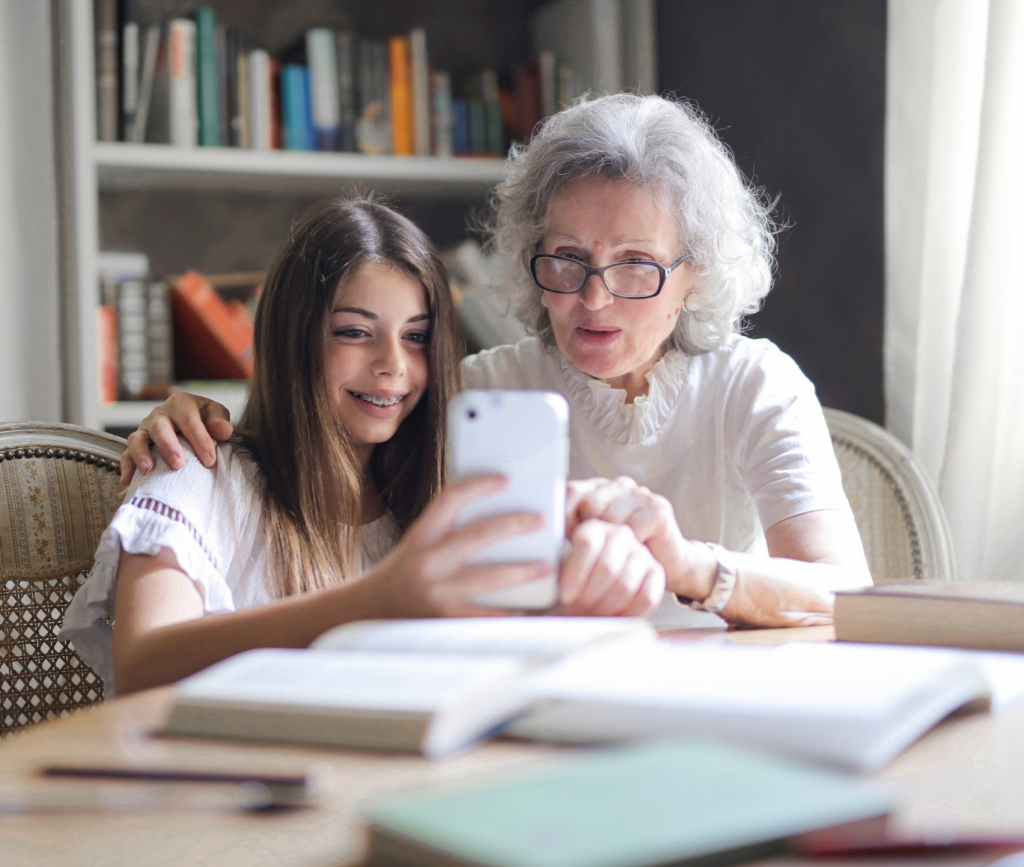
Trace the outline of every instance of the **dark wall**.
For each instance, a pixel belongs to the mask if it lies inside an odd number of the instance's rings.
[[[777,280],[763,310],[752,318],[751,335],[770,338],[796,360],[816,385],[822,403],[882,422],[884,410],[882,376],[883,274],[883,207],[882,190],[886,28],[886,0],[662,0],[658,4],[659,38],[659,82],[662,90],[695,99],[711,119],[746,175],[780,198],[777,216],[792,226],[779,237]]]

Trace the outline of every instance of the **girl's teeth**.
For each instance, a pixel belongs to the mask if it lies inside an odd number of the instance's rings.
[[[358,397],[363,400],[378,406],[389,406],[397,403],[401,401],[402,397],[386,398],[377,397],[361,393],[353,393]]]

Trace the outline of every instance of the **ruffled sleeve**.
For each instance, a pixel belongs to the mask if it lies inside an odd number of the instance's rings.
[[[173,554],[180,569],[191,578],[201,595],[205,614],[229,612],[268,600],[266,588],[248,586],[241,580],[246,574],[262,582],[262,568],[252,568],[257,529],[253,516],[259,515],[254,479],[230,446],[219,446],[217,463],[210,470],[202,466],[186,442],[181,441],[186,460],[185,467],[173,472],[159,456],[153,471],[147,476],[136,474],[122,504],[100,539],[93,569],[67,609],[59,638],[73,643],[78,654],[105,680],[109,696],[112,685],[111,649],[117,571],[122,550],[132,554],[155,555],[165,548]]]

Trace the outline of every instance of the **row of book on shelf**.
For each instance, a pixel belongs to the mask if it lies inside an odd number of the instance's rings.
[[[535,61],[517,65],[508,81],[501,80],[496,69],[484,69],[454,86],[450,73],[430,67],[426,30],[420,26],[384,40],[361,37],[350,29],[310,28],[295,46],[276,56],[250,43],[244,28],[219,23],[214,7],[202,6],[192,16],[145,22],[129,7],[114,0],[98,0],[96,30],[98,137],[100,141],[152,142],[186,146],[206,146],[407,155],[503,155],[510,139],[526,140],[537,123],[573,97],[574,80],[570,66],[558,66],[553,50],[542,51]]]
[[[120,400],[165,398],[180,380],[247,380],[252,372],[253,310],[262,274],[252,272],[208,278],[194,270],[162,281],[150,278],[148,258],[142,253],[101,253],[99,259],[101,304],[98,309],[97,338],[99,397],[104,404]]]

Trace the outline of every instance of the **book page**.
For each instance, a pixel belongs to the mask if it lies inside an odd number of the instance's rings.
[[[341,654],[279,649],[266,649],[239,654],[181,682],[177,701],[185,703],[246,704],[256,706],[288,706],[297,709],[389,709],[412,712],[432,712],[463,692],[510,677],[523,668],[520,659],[496,656],[482,657],[435,654],[425,657],[354,652]]]
[[[765,718],[838,719],[868,723],[885,719],[929,689],[960,661],[967,668],[972,664],[956,651],[868,645],[848,645],[792,642],[782,645],[744,645],[713,641],[688,643],[661,642],[649,648],[601,648],[558,662],[534,674],[530,679],[531,693],[540,698],[595,701],[680,707]]]
[[[312,647],[317,650],[354,650],[408,653],[456,653],[518,656],[533,660],[554,659],[580,647],[599,642],[628,640],[651,645],[656,639],[656,632],[647,621],[637,618],[608,618],[519,616],[515,617],[498,617],[376,621],[363,621],[330,630],[315,641]]]

